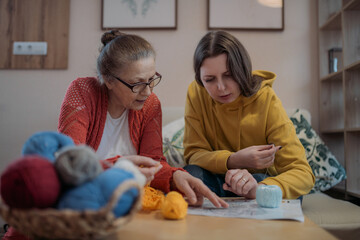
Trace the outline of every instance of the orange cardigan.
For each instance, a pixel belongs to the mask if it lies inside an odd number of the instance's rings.
[[[105,85],[100,85],[96,78],[89,77],[87,78],[78,78],[70,84],[62,104],[59,118],[58,131],[71,137],[76,144],[85,144],[92,147],[95,151],[98,149],[102,136],[105,124],[108,105],[108,92]],[[174,171],[184,169],[174,168],[169,166],[163,154],[162,141],[162,114],[160,101],[153,92],[147,99],[142,109],[137,111],[133,110],[129,110],[128,118],[130,132],[130,136],[138,155],[149,157],[160,162],[163,166],[152,181],[151,186],[161,190],[166,193],[170,191],[170,184],[172,177]]]

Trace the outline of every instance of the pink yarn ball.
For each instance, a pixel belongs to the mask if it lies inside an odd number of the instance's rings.
[[[61,188],[60,182],[56,171],[52,163],[47,159],[37,155],[26,155],[10,164],[1,175],[1,195],[4,201],[9,207],[26,209],[29,208],[45,208],[54,206],[60,194]]]

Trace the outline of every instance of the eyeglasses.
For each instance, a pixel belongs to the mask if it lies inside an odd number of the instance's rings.
[[[149,82],[139,82],[134,84],[130,84],[113,75],[112,76],[129,88],[130,88],[133,93],[137,93],[142,91],[148,86],[152,89],[160,83],[162,76],[162,75],[157,72],[156,72],[153,78],[150,79]]]

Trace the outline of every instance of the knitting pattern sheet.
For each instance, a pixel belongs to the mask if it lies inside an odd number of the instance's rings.
[[[278,208],[265,208],[261,207],[257,204],[256,200],[248,200],[241,198],[225,198],[224,200],[229,204],[229,208],[215,208],[212,204],[208,199],[204,199],[203,207],[188,207],[188,214],[193,215],[212,216],[216,217],[239,218],[246,218],[267,220],[276,219],[293,220],[297,221],[304,222],[304,216],[302,212],[300,200],[282,200],[282,202]]]

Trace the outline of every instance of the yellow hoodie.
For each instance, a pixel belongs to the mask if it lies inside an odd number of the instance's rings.
[[[267,185],[278,185],[282,190],[284,198],[293,199],[308,193],[314,185],[315,178],[307,161],[304,148],[296,135],[295,128],[286,113],[280,100],[272,89],[272,85],[276,77],[275,73],[264,71],[254,71],[253,74],[264,78],[259,91],[250,97],[239,96],[235,101],[225,104],[220,103],[212,99],[204,87],[200,86],[193,80],[188,89],[185,111],[184,156],[187,163],[199,166],[216,174],[225,174],[227,170],[227,160],[231,154],[245,148],[256,145],[263,145],[272,143],[283,148],[276,153],[274,164],[267,169],[258,170],[254,169],[247,169],[251,173],[266,173],[271,176],[261,182]]]

